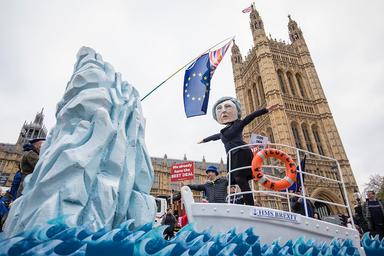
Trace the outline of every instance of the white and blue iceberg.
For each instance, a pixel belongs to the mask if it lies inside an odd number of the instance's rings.
[[[102,57],[91,48],[83,47],[78,52],[73,75],[68,83],[62,100],[58,103],[56,114],[57,124],[50,132],[42,148],[39,161],[33,173],[26,178],[22,196],[13,203],[5,227],[5,234],[9,237],[37,226],[46,224],[48,220],[66,216],[66,221],[69,226],[80,226],[85,224],[93,231],[103,228],[111,229],[132,218],[136,227],[152,221],[155,215],[155,200],[149,194],[153,181],[154,171],[144,142],[145,122],[142,113],[138,91],[131,85],[121,79],[121,75],[115,72],[110,64],[103,61]]]

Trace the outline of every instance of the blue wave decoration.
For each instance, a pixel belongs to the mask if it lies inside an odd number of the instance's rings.
[[[86,226],[70,227],[65,223],[65,218],[59,218],[48,222],[45,226],[40,226],[9,238],[5,237],[4,233],[0,233],[0,255],[75,255],[79,256],[104,255],[155,255],[159,256],[168,255],[172,256],[211,255],[237,255],[241,256],[252,255],[261,256],[304,255],[326,256],[347,255],[354,256],[359,254],[358,250],[353,245],[351,240],[334,240],[328,244],[322,241],[306,240],[302,237],[282,243],[276,240],[270,244],[262,244],[252,228],[238,234],[234,228],[225,233],[212,234],[210,229],[200,232],[195,231],[190,223],[178,232],[172,240],[165,240],[162,235],[167,226],[154,227],[152,222],[136,228],[132,228],[133,220],[129,220],[123,223],[116,229],[108,230],[104,228],[92,233]],[[384,238],[381,242],[378,236],[371,238],[367,232],[362,238],[361,243],[367,255],[384,255]]]

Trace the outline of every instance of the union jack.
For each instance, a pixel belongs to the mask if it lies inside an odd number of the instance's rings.
[[[248,13],[252,11],[252,5],[242,10],[242,13]]]
[[[218,50],[212,51],[209,52],[210,68],[210,77],[212,77],[215,70],[223,58],[226,52],[230,46],[232,42],[232,40]]]

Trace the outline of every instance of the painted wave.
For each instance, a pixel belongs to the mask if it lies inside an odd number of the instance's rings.
[[[104,255],[169,255],[173,256],[202,255],[254,255],[271,256],[294,255],[314,255],[318,256],[329,255],[359,255],[358,250],[353,245],[351,240],[334,240],[329,244],[320,241],[306,240],[302,237],[283,243],[276,240],[271,244],[261,243],[254,229],[250,228],[240,234],[233,229],[225,233],[213,234],[208,229],[200,233],[195,231],[190,223],[178,232],[174,238],[168,241],[163,238],[163,232],[167,226],[154,227],[152,222],[134,229],[132,228],[133,220],[126,221],[116,229],[108,230],[104,228],[92,233],[86,226],[70,227],[65,224],[64,218],[59,218],[48,222],[46,226],[40,226],[24,232],[10,238],[5,238],[4,233],[0,233],[0,255]],[[372,238],[365,234],[361,242],[367,255],[384,255],[384,239],[380,242],[378,237]]]

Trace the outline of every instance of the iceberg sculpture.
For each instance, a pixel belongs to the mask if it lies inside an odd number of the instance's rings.
[[[121,79],[121,75],[115,72],[110,64],[103,61],[102,57],[91,48],[83,47],[78,52],[73,74],[67,85],[63,99],[57,105],[56,117],[57,121],[56,125],[50,132],[41,150],[40,159],[33,173],[26,178],[23,196],[16,200],[11,208],[5,227],[5,232],[8,237],[38,225],[44,225],[48,220],[64,216],[71,227],[85,225],[93,231],[103,228],[113,228],[130,219],[134,219],[136,226],[153,221],[155,214],[155,200],[149,194],[153,181],[154,174],[149,155],[146,149],[144,139],[145,121],[143,117],[138,92],[134,87]]]

